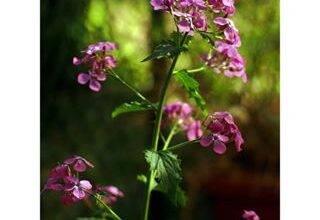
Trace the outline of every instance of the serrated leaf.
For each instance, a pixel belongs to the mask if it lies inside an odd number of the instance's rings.
[[[179,45],[175,45],[177,44],[173,41],[169,40],[165,41],[163,41],[154,49],[153,53],[141,61],[142,62],[149,61],[147,60],[159,59],[165,57],[171,57],[175,56],[180,53]]]
[[[163,151],[157,152],[147,150],[145,153],[145,157],[150,166],[150,170],[156,172],[156,180],[158,183],[156,189],[167,194],[170,199],[175,206],[178,202],[177,194],[179,189],[179,184],[182,178],[181,175],[180,161],[174,153],[168,152]]]
[[[115,109],[112,113],[112,118],[114,118],[121,114],[130,112],[134,112],[143,111],[152,110],[153,108],[150,104],[142,103],[143,102],[133,101],[135,102],[125,103],[124,103]]]
[[[202,97],[199,90],[199,83],[195,80],[191,74],[190,74],[185,70],[180,70],[174,74],[174,76],[177,81],[182,87],[184,89],[188,92],[189,96],[195,100],[197,104],[205,115],[206,111],[205,107],[206,103],[204,99]]]

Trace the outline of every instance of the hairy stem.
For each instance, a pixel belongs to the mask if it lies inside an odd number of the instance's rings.
[[[143,101],[151,106],[152,106],[152,108],[156,111],[157,109],[155,105],[150,101],[146,98],[138,91],[123,79],[117,74],[114,71],[110,70],[110,75],[116,79],[120,82],[125,86],[128,88]]]
[[[155,125],[153,132],[152,143],[152,150],[157,151],[158,147],[158,143],[160,134],[160,127],[162,118],[164,101],[165,101],[166,93],[171,80],[172,75],[178,59],[180,54],[179,52],[174,58],[167,75],[162,91],[159,102],[158,107],[156,114]],[[148,220],[150,201],[151,196],[152,186],[154,179],[154,175],[155,175],[154,171],[149,171],[146,193],[145,205],[144,214],[144,220]],[[183,45],[187,36],[187,32],[181,41],[180,46],[184,46]]]

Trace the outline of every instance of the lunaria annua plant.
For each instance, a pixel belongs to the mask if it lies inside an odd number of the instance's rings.
[[[146,184],[143,220],[149,219],[149,211],[151,192],[155,190],[165,193],[173,204],[183,206],[186,201],[186,196],[180,185],[182,178],[182,173],[178,156],[172,152],[192,144],[196,144],[204,148],[210,149],[218,155],[225,154],[228,145],[233,145],[237,153],[243,150],[244,140],[239,129],[230,113],[225,111],[208,114],[205,101],[200,94],[199,85],[193,73],[202,71],[208,68],[218,74],[222,73],[228,77],[240,77],[243,82],[247,82],[247,76],[245,70],[245,60],[238,52],[237,48],[241,47],[241,41],[239,32],[230,18],[236,11],[233,0],[151,0],[150,4],[154,10],[169,13],[176,27],[170,39],[162,41],[154,50],[152,54],[145,58],[142,62],[163,58],[172,59],[171,65],[166,75],[166,79],[162,88],[160,98],[156,104],[150,101],[113,70],[116,66],[116,60],[112,53],[119,48],[115,42],[101,42],[89,45],[83,52],[83,58],[73,57],[73,65],[87,65],[88,71],[78,73],[77,78],[78,83],[82,85],[88,84],[90,89],[95,92],[99,92],[102,88],[101,83],[109,76],[113,77],[134,93],[138,99],[121,105],[113,111],[112,116],[114,118],[121,114],[140,111],[152,111],[156,114],[151,146],[144,151],[146,161],[149,166],[149,171],[145,174],[138,175],[138,179]],[[53,168],[44,187],[44,191],[50,190],[61,192],[61,199],[64,204],[69,205],[84,200],[89,200],[89,196],[95,199],[98,206],[101,210],[101,217],[105,219],[122,219],[112,210],[111,205],[125,195],[117,187],[109,185],[105,186],[99,185],[93,186],[91,181],[82,178],[82,173],[94,167],[92,163],[80,156],[74,156]],[[190,49],[189,44],[197,33],[208,43],[208,51],[198,56],[203,62],[203,66],[195,69],[186,69],[176,70],[175,66],[181,53],[185,53]],[[166,103],[167,89],[174,78],[181,87],[196,104],[200,109],[200,111],[185,102]],[[187,141],[174,145],[170,144],[174,137],[180,133],[184,133]],[[247,220],[259,220],[258,215],[253,211],[244,211],[243,218]]]

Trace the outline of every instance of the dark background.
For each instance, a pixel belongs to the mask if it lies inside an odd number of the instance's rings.
[[[88,44],[100,41],[116,41],[119,45],[117,72],[126,79],[153,101],[157,99],[165,74],[165,68],[169,64],[163,60],[143,63],[139,62],[147,56],[155,45],[173,30],[173,25],[168,14],[161,12],[153,12],[148,1],[128,0],[41,0],[41,185],[43,185],[51,168],[71,155],[75,154],[82,155],[97,166],[87,173],[89,179],[97,183],[115,185],[124,191],[125,197],[114,205],[114,209],[125,219],[141,219],[144,199],[144,185],[135,179],[137,174],[145,173],[147,168],[142,151],[151,144],[152,122],[152,115],[147,113],[127,114],[111,120],[111,111],[121,103],[135,99],[132,93],[111,78],[107,79],[100,93],[92,93],[87,87],[78,85],[75,79],[80,68],[72,66],[72,57],[78,55]],[[152,198],[151,219],[209,219],[230,220],[241,219],[242,209],[254,209],[265,220],[279,220],[279,60],[279,2],[275,0],[248,0],[236,2],[237,12],[233,19],[240,32],[242,41],[241,53],[247,61],[248,84],[243,84],[239,78],[231,79],[215,74],[210,70],[198,73],[196,77],[201,84],[201,93],[207,101],[207,107],[211,112],[228,110],[233,114],[245,139],[245,150],[238,154],[230,147],[225,155],[219,156],[210,151],[194,146],[178,153],[181,159],[184,173],[183,187],[187,192],[189,198],[186,207],[177,209],[171,206],[168,200],[163,195],[155,193]],[[78,203],[71,207],[66,207],[61,204],[57,193],[47,192],[41,196],[41,217],[46,220],[69,219],[91,215],[92,213],[85,203]],[[177,68],[196,68],[200,66],[198,55],[208,50],[208,45],[197,36],[191,43],[192,52],[182,55]],[[187,100],[186,96],[174,82],[170,88],[168,102],[176,100]],[[184,140],[184,135],[175,140]]]

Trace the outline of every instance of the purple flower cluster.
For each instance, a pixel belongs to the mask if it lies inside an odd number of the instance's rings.
[[[202,31],[207,31],[208,27],[208,19],[206,14],[215,13],[219,13],[225,15],[232,15],[235,13],[234,0],[151,0],[150,2],[154,9],[155,10],[162,10],[169,11],[173,15],[176,22],[178,28],[181,33],[187,33],[192,36],[195,30]]]
[[[87,198],[92,192],[92,184],[87,180],[80,180],[78,176],[80,172],[81,173],[86,171],[88,167],[94,168],[93,164],[88,161],[80,156],[74,156],[66,160],[65,160],[63,164],[57,166],[50,171],[49,177],[44,187],[44,190],[62,191],[63,193],[61,199],[63,204],[67,205],[71,205],[74,203]],[[111,200],[116,201],[114,198],[115,196],[123,196],[123,193],[114,186],[108,186],[107,189],[113,189],[108,195],[104,195],[105,200],[107,201]],[[78,175],[76,175],[72,172],[78,173]],[[116,195],[113,194],[117,191]],[[109,201],[108,204],[112,204]]]
[[[215,72],[219,74],[223,72],[225,76],[230,77],[238,77],[242,78],[242,80],[245,84],[247,81],[247,76],[245,70],[245,61],[243,57],[239,54],[237,50],[234,46],[221,41],[216,41],[215,43],[216,49],[217,50],[212,52],[212,53],[201,56],[201,58],[206,64],[208,66],[214,70]]]
[[[212,21],[215,28],[213,28],[215,37],[218,37],[215,43],[214,52],[201,56],[201,60],[205,62],[207,66],[213,69],[217,73],[224,73],[225,76],[230,77],[238,77],[242,78],[243,82],[247,82],[247,78],[245,70],[245,60],[238,52],[237,48],[241,46],[241,42],[239,33],[232,20],[227,17],[235,14],[234,0],[151,0],[150,2],[154,9],[155,10],[164,10],[170,12],[173,16],[180,32],[190,34],[188,35],[193,35],[194,31],[207,32],[209,27],[208,23]],[[214,18],[211,17],[212,13]]]
[[[234,141],[236,150],[238,153],[242,150],[241,146],[244,142],[240,131],[235,123],[231,114],[227,112],[217,112],[207,117],[203,124],[206,128],[205,134],[201,138],[200,143],[203,147],[207,147],[212,146],[214,151],[218,154],[223,154],[226,150],[226,144],[230,142]]]
[[[215,47],[212,53],[201,56],[201,59],[211,68],[217,73],[219,74],[223,72],[225,76],[230,77],[240,77],[245,84],[247,82],[247,78],[245,68],[246,63],[243,57],[238,52],[237,48],[241,46],[241,41],[238,29],[235,26],[232,20],[226,17],[216,17],[213,21],[217,28],[218,31],[217,35],[221,38],[217,41],[215,41]]]
[[[189,104],[180,102],[175,102],[177,103],[168,104],[164,106],[164,119],[165,121],[169,121],[172,123],[177,123],[181,129],[185,132],[188,140],[191,141],[201,137],[202,136],[201,123],[200,121],[194,119],[193,114],[191,114],[195,111],[191,108]]]
[[[97,92],[101,90],[101,81],[105,81],[106,79],[105,71],[112,69],[116,67],[116,61],[114,57],[109,53],[113,50],[118,49],[117,44],[110,42],[101,42],[89,45],[85,51],[81,51],[86,55],[82,58],[74,57],[73,62],[74,65],[79,65],[83,63],[88,65],[89,69],[87,73],[79,73],[77,79],[78,83],[82,85],[89,84],[89,88],[93,91]]]
[[[244,214],[242,216],[244,219],[249,220],[260,220],[260,217],[253,211],[248,211],[244,210]]]

